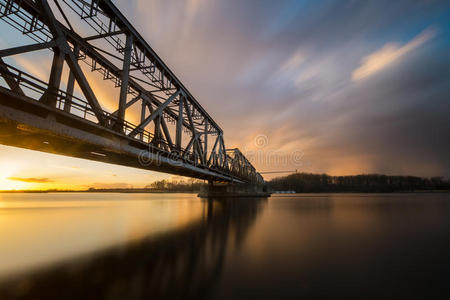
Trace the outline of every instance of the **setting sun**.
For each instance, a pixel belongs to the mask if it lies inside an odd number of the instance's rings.
[[[14,176],[20,171],[21,167],[20,162],[16,162],[8,161],[10,162],[0,161],[0,171],[1,169],[0,178],[0,190],[5,190],[24,189],[28,189],[32,186],[31,185],[30,183],[23,182],[7,179]]]

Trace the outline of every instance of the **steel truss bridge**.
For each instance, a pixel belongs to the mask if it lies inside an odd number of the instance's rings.
[[[226,149],[223,131],[118,9],[110,0],[0,0],[0,19],[25,36],[2,34],[3,43],[9,37],[28,44],[0,50],[0,143],[25,148],[181,175],[214,181],[262,184],[264,180],[244,155],[237,149]],[[29,55],[36,51],[45,52],[53,56],[51,69],[44,79],[28,73],[23,63],[6,63],[4,57]],[[116,96],[99,97],[98,84],[104,79],[110,91],[115,91]]]

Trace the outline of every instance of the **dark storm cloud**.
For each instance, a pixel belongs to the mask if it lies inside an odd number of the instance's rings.
[[[308,171],[353,172],[378,172],[426,175],[450,175],[448,153],[450,153],[449,136],[450,54],[450,2],[446,1],[246,1],[193,0],[187,1],[153,1],[139,1],[136,6],[139,10],[128,12],[137,15],[138,25],[151,44],[168,63],[205,107],[225,129],[227,145],[245,148],[251,146],[253,135],[264,134],[269,137],[271,147],[292,151],[300,148],[310,163]],[[355,78],[355,71],[365,66],[369,74]],[[143,3],[152,10],[150,19],[142,9]],[[371,56],[376,68],[367,62]],[[260,166],[261,169],[270,169],[275,166]]]

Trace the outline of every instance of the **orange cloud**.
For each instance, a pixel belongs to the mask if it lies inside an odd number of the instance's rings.
[[[31,178],[13,177],[9,177],[7,178],[8,180],[19,181],[29,183],[49,183],[54,181],[47,178]]]

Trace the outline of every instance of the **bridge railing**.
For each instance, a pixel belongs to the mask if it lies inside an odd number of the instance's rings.
[[[11,65],[3,63],[3,71],[7,68],[8,72],[2,72],[0,79],[13,79],[29,99],[35,100],[40,98],[46,93],[48,93],[48,84],[44,81],[37,78]],[[66,94],[66,91],[58,90],[56,94],[57,100],[56,109],[69,113],[88,121],[96,123],[95,114],[87,102],[78,96]],[[243,156],[238,149],[227,149],[227,159],[229,162],[229,168],[221,168],[211,164],[210,169],[215,171],[230,172],[238,179],[250,177],[257,175],[256,171],[252,165],[248,161],[241,166]],[[184,161],[195,163],[195,159],[191,159],[195,152],[182,148],[180,154],[175,157],[170,152],[160,148],[152,147],[151,143],[155,136],[150,132],[142,129],[134,139],[149,145],[152,151],[177,159],[181,159],[185,156]],[[107,117],[110,128],[117,120],[117,116],[105,111],[103,112]],[[126,128],[125,135],[136,128],[135,124],[125,121],[123,126]],[[7,88],[7,83],[0,80],[0,86]],[[257,179],[257,182],[262,182],[262,177]],[[70,102],[70,109],[65,109]]]
[[[236,157],[227,153],[222,130],[129,22],[109,0],[63,0],[60,5],[57,0],[51,5],[45,0],[0,0],[0,18],[18,31],[34,40],[37,44],[22,46],[0,50],[0,58],[45,49],[51,50],[53,61],[48,81],[37,79],[18,68],[0,61],[0,68],[3,68],[3,77],[9,78],[6,83],[11,89],[20,94],[19,86],[25,89],[28,96],[45,104],[95,123],[124,136],[141,142],[148,146],[149,151],[156,152],[199,167],[206,168],[246,181],[261,181],[260,176],[251,164],[241,153]],[[99,74],[103,80],[112,81],[120,91],[117,110],[111,113],[102,108],[102,99],[97,98],[91,84],[80,66],[80,61],[90,67],[90,71]],[[131,107],[135,107],[140,102],[140,122],[137,126],[126,120],[126,113]],[[70,70],[65,91],[60,86],[63,65],[67,65]],[[75,80],[81,91],[80,95],[74,95],[74,86]],[[53,10],[58,10],[58,16],[54,15]]]

